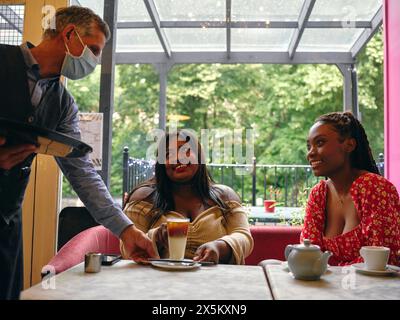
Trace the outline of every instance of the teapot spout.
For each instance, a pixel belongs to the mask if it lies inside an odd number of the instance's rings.
[[[326,265],[327,266],[329,258],[332,256],[332,252],[328,251],[327,251],[323,253],[321,258],[322,262],[322,264]]]
[[[325,273],[327,269],[328,263],[329,258],[332,256],[332,252],[328,251],[327,251],[323,253],[319,259],[315,261],[314,266],[314,272],[321,275]]]

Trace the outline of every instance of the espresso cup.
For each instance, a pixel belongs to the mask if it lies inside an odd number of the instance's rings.
[[[363,246],[360,250],[360,254],[364,261],[367,270],[385,271],[388,262],[390,250],[389,248],[381,246]]]
[[[180,260],[184,259],[185,252],[189,225],[189,219],[184,219],[172,218],[167,220],[168,241],[169,251],[169,259]]]

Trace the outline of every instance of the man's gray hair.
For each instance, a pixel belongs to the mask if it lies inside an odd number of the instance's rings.
[[[90,9],[85,7],[75,6],[69,6],[71,7],[62,8],[57,10],[54,18],[56,28],[54,29],[49,28],[44,31],[43,38],[53,38],[60,34],[65,27],[69,24],[74,24],[77,28],[79,32],[82,36],[91,36],[93,29],[97,27],[100,31],[104,33],[107,41],[110,37],[110,31],[108,25],[95,13]]]

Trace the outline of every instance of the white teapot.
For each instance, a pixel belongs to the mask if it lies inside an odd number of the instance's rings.
[[[319,246],[315,245],[312,245],[308,239],[304,239],[303,244],[293,245],[288,245],[285,249],[285,256],[288,263],[289,270],[291,271],[296,279],[305,280],[318,280],[322,274],[324,274],[327,269],[328,263],[328,259],[333,254],[329,251],[322,253]]]

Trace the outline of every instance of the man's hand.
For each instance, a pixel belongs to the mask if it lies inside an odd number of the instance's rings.
[[[20,163],[24,160],[31,154],[37,150],[37,146],[30,144],[25,144],[9,147],[1,147],[5,144],[6,140],[4,137],[0,137],[0,168],[3,169],[8,170]]]
[[[122,232],[120,237],[123,243],[124,250],[129,256],[133,260],[139,262],[147,261],[148,258],[158,258],[158,257],[154,250],[152,242],[144,233],[135,227],[136,226],[131,225]]]

